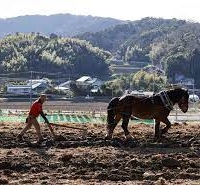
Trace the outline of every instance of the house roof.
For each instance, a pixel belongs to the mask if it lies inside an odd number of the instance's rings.
[[[47,79],[31,79],[33,80],[28,80],[28,84],[29,86],[32,82],[32,84],[43,83],[41,82],[46,83],[48,82]]]
[[[67,81],[55,87],[63,87],[70,84],[72,81],[70,80]]]
[[[30,89],[32,87],[28,85],[8,85],[7,88],[12,89]]]
[[[41,85],[43,83],[40,82],[38,83],[36,83],[32,85],[32,89],[34,89]]]
[[[97,78],[94,78],[90,80],[89,79],[88,83],[92,84],[98,80]]]
[[[75,81],[80,82],[84,82],[88,80],[92,80],[90,76],[83,76]]]
[[[44,85],[49,86],[49,85],[43,82],[40,82],[32,85],[32,89],[34,89],[43,84]]]
[[[55,89],[60,90],[69,90],[69,88],[67,87],[60,86],[56,86]]]
[[[31,87],[30,85],[8,85],[7,87],[11,89],[11,88],[16,89],[30,89]],[[41,84],[45,84],[43,85],[50,86],[45,83],[41,82],[38,83],[32,85],[32,88],[33,89],[34,89],[41,85]]]

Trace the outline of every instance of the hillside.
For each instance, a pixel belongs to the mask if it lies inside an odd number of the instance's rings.
[[[133,48],[140,53],[137,54],[142,56],[133,57],[137,60],[140,61],[148,60],[148,58],[144,55],[149,53],[151,44],[161,39],[167,35],[171,33],[187,22],[181,20],[171,19],[168,20],[166,19],[144,18],[144,19],[127,23],[128,24],[118,25],[113,28],[109,28],[105,30],[95,33],[85,33],[81,35],[75,37],[89,41],[94,45],[109,51],[116,55],[116,57],[121,58],[126,57],[127,60],[132,60],[133,58],[125,56],[128,51],[130,56],[130,49]]]
[[[72,36],[86,32],[96,32],[116,25],[125,23],[125,21],[109,18],[96,17],[88,16],[80,16],[69,14],[56,14],[54,15],[47,16],[39,15],[30,15],[4,19],[0,19],[0,38],[5,36],[8,34],[12,34],[18,32],[26,33],[35,32],[39,32],[46,35],[50,35],[51,33],[55,33],[55,34],[67,37]]]
[[[99,76],[104,75],[108,75],[109,71],[108,69],[108,65],[105,61],[111,56],[109,52],[104,51],[96,47],[95,48],[87,42],[76,39],[65,38],[56,36],[55,34],[51,34],[49,37],[34,33],[30,34],[19,34],[8,36],[1,40],[0,41],[0,73],[10,73],[12,72],[22,74],[22,72],[32,71],[52,73],[59,73],[63,75],[68,75],[68,74],[80,76],[85,74]]]
[[[117,25],[95,33],[89,32],[78,35],[72,39],[60,37],[53,33],[48,36],[43,36],[42,34],[33,32],[28,34],[17,33],[4,38],[0,42],[0,64],[2,73],[15,72],[31,70],[53,72],[62,72],[62,74],[70,73],[79,75],[84,74],[99,76],[109,75],[110,68],[114,72],[119,69],[127,72],[123,66],[113,67],[109,68],[110,65],[122,65],[127,64],[126,68],[131,72],[133,66],[138,67],[135,63],[143,63],[144,65],[153,64],[164,72],[170,82],[175,83],[181,78],[194,78],[196,87],[200,87],[200,60],[200,23],[187,22],[183,20],[169,19],[144,18],[144,19],[123,24]],[[30,65],[30,61],[34,61],[35,63]],[[81,24],[85,26],[88,24]]]
[[[200,36],[200,23],[187,22],[183,20],[171,19],[165,19],[145,18],[138,21],[134,21],[127,24],[122,25],[118,25],[113,28],[109,28],[103,31],[95,33],[85,33],[76,37],[82,39],[89,41],[93,45],[102,48],[111,52],[115,59],[121,60],[132,65],[136,62],[146,62],[147,64],[152,63],[158,67],[164,70],[170,82],[175,83],[177,76],[184,76],[187,78],[195,78],[195,84],[200,88],[200,76],[198,72],[200,69],[200,44],[199,40]]]

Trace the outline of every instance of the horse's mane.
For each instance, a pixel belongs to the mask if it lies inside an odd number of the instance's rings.
[[[183,91],[187,92],[188,90],[186,88],[176,85],[178,86],[172,87],[171,87],[167,89],[162,90],[152,96],[160,95],[162,92],[174,92],[178,90],[179,92],[182,91],[183,93]]]
[[[171,84],[167,86],[166,85],[166,90],[177,90],[178,89],[187,91],[187,88],[184,86],[182,86],[178,84]]]

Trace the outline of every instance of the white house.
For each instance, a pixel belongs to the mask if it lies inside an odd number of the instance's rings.
[[[32,85],[32,92],[35,94],[39,94],[43,92],[48,89],[51,89],[51,86],[49,84],[42,82],[38,82],[40,83],[36,83]]]
[[[89,76],[82,76],[82,77],[76,80],[76,84],[82,86],[88,86],[88,81],[91,81],[93,79]]]
[[[92,87],[100,87],[103,83],[104,82],[97,78],[92,78],[89,76],[82,76],[82,77],[76,80],[77,87],[78,86],[82,86],[80,87],[87,89],[85,88]]]
[[[27,86],[28,85],[40,83],[44,83],[48,84],[49,82],[49,80],[45,78],[41,79],[36,79],[28,80]]]
[[[31,90],[31,86],[27,85],[7,85],[7,93],[14,94],[23,95],[30,94]]]
[[[55,87],[54,88],[58,90],[61,90],[65,92],[70,90],[70,85],[72,81],[70,80],[68,81],[67,81]]]
[[[31,93],[31,85],[7,85],[7,93],[21,95],[26,95]],[[43,83],[39,82],[41,83],[36,83],[32,85],[32,93],[34,94],[38,94],[44,91],[45,90],[50,88],[51,87],[47,84],[42,82]]]
[[[93,88],[95,86],[100,87],[103,83],[100,79],[96,78],[94,78],[92,79],[87,81],[87,83],[91,85]]]

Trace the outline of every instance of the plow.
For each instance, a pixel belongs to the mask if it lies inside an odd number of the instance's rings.
[[[73,126],[66,125],[66,122],[65,124],[59,123],[54,123],[50,122],[49,124],[53,126],[60,127],[62,127],[70,129],[78,130],[83,134],[81,135],[85,135],[83,136],[87,135],[88,131],[86,128],[77,127]]]
[[[64,124],[58,123],[54,123],[50,122],[49,124],[55,126],[68,128],[73,129],[84,131],[87,131],[87,129],[73,126],[66,125],[66,123]]]

